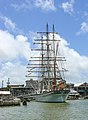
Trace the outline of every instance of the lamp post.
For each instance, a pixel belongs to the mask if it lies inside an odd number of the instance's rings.
[[[7,84],[7,88],[9,91],[10,87],[9,84],[10,86],[10,78],[8,78]]]
[[[2,79],[2,89],[3,87],[4,79],[3,81]]]

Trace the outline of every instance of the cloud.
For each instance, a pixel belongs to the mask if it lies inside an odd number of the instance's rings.
[[[20,57],[23,57],[28,60],[29,58],[30,47],[30,43],[28,41],[27,37],[23,36],[24,35],[19,35],[15,36],[11,34],[7,31],[0,30],[0,61],[4,61],[13,60]]]
[[[45,11],[51,10],[54,11],[56,10],[56,7],[54,5],[54,0],[32,0],[28,1],[30,0],[25,0],[25,1],[19,4],[11,4],[12,7],[19,11],[20,10],[25,10],[23,11],[28,10],[29,10],[36,7],[39,8],[40,8]]]
[[[5,16],[0,16],[0,20],[4,22],[4,24],[7,29],[11,29],[13,32],[16,28],[16,24],[13,22],[12,21],[12,20]]]
[[[35,6],[41,8],[43,10],[50,10],[55,11],[56,9],[56,7],[54,5],[54,0],[35,0]]]
[[[20,2],[19,4],[12,4],[10,5],[18,11],[21,10],[30,10],[32,8],[33,2],[32,0],[28,1],[29,0],[24,0],[24,2]]]
[[[0,20],[3,24],[5,28],[6,29],[10,32],[13,33],[11,32],[18,34],[16,33],[21,33],[22,35],[23,31],[22,30],[18,28],[15,22],[14,22],[9,18],[5,16],[0,16]]]
[[[70,2],[63,2],[61,6],[61,7],[64,11],[65,12],[66,12],[71,15],[74,13],[74,9],[73,6],[75,1],[73,0],[68,1]]]
[[[78,35],[88,33],[88,23],[86,22],[82,22],[81,24],[80,31],[76,33]]]
[[[86,20],[87,22],[88,20],[88,12],[85,11],[83,16]]]

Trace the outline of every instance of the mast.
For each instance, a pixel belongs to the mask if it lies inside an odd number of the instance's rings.
[[[42,81],[40,85],[40,91],[42,94],[43,86],[44,74],[44,57],[43,48],[44,50],[43,46],[44,48],[43,41],[41,41],[41,58],[40,56],[41,61],[40,65],[42,66],[40,66],[41,70],[41,81]],[[43,39],[43,35],[41,38]]]
[[[42,54],[41,52],[42,58],[41,66],[42,68],[42,81],[44,78],[44,63],[42,62],[44,62],[43,58],[44,60],[44,57],[43,48],[44,50],[43,45],[43,41],[41,41],[41,46]],[[42,38],[43,40],[43,37]]]
[[[54,28],[54,24],[53,27],[53,52],[54,56],[53,54],[54,58],[54,90],[56,90],[56,58],[55,53],[55,49],[54,36],[54,30],[55,32]]]
[[[48,30],[48,23],[46,26],[46,33],[47,45],[47,60],[48,70],[47,68],[48,74],[48,90],[50,90],[50,69],[49,56],[49,37],[48,33],[49,35]]]

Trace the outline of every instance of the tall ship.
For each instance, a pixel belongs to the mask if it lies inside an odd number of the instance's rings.
[[[41,102],[56,103],[60,103],[65,102],[66,99],[68,95],[69,91],[66,87],[66,82],[64,74],[65,71],[68,71],[62,66],[64,61],[66,61],[65,58],[66,57],[60,56],[59,50],[60,40],[56,39],[56,35],[59,34],[55,32],[55,29],[53,24],[52,31],[53,32],[49,31],[48,24],[46,26],[46,31],[44,32],[37,32],[38,36],[38,38],[34,40],[34,44],[37,45],[38,48],[32,49],[34,54],[34,56],[30,58],[29,62],[27,67],[28,69],[27,77],[34,80],[36,78],[38,81],[39,88],[38,90],[38,94],[36,96],[36,101]]]

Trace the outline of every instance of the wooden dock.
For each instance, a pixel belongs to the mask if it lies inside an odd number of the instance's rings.
[[[20,106],[20,101],[13,100],[7,101],[8,100],[4,101],[0,101],[0,106]]]

